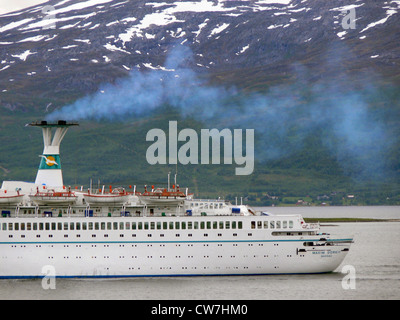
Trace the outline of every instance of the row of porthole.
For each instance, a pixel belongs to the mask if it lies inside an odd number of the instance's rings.
[[[11,248],[15,248],[19,247],[22,248],[27,246],[25,245],[19,245],[21,246],[15,245],[11,245]],[[220,244],[217,244],[218,247],[221,247],[227,244],[218,243]],[[97,247],[96,243],[91,245],[92,249]],[[250,247],[252,247],[255,245],[252,243],[246,244]],[[105,248],[111,246],[108,244],[104,244],[103,247]],[[64,248],[69,248],[70,245],[64,244]],[[235,243],[231,245],[237,248],[238,244]],[[207,244],[203,244],[204,248],[209,246],[208,242]],[[38,244],[35,246],[38,248],[42,247],[42,245]],[[125,244],[119,244],[119,247],[125,247]],[[147,247],[153,247],[153,244],[147,244]],[[193,247],[193,244],[187,244],[187,247]],[[83,245],[77,244],[76,243],[75,247],[80,247]],[[264,246],[264,244],[259,242],[258,246]],[[132,244],[131,247],[137,247],[137,244]],[[159,247],[165,247],[165,244],[160,244]],[[176,247],[181,247],[181,244],[175,244]],[[53,243],[52,245],[51,243],[50,247],[54,247]],[[280,244],[274,244],[274,246],[278,246]]]
[[[203,235],[204,237],[208,237],[209,235],[208,233],[204,233]],[[91,234],[92,238],[94,238],[98,236],[95,234]],[[124,234],[120,234],[119,237],[122,238],[126,236]],[[232,235],[233,237],[237,237],[237,233],[233,233]],[[69,236],[68,234],[64,234],[64,238],[68,238]],[[108,234],[104,234],[103,237],[108,238],[109,236]],[[41,236],[42,235],[38,234],[37,233],[36,238],[40,238]],[[81,234],[76,234],[76,237],[79,238],[81,237]],[[147,234],[147,237],[151,237],[154,235],[152,234]],[[175,237],[179,237],[182,235],[180,234],[175,234]],[[188,237],[192,237],[194,235],[192,234],[187,234]],[[222,237],[222,234],[220,233],[217,234],[218,237]],[[13,238],[13,235],[11,234],[8,235],[9,238]],[[23,234],[19,236],[22,238],[25,238],[25,235]],[[49,238],[53,238],[53,235],[51,234],[48,235]],[[162,237],[165,237],[165,234],[161,234],[158,236]],[[252,233],[248,233],[248,236],[252,236]],[[132,234],[132,237],[136,237],[136,234]]]
[[[153,256],[151,255],[145,257],[148,259],[153,259]],[[82,256],[75,256],[75,259],[82,259]],[[138,259],[138,256],[131,256],[131,259]],[[108,259],[111,257],[109,256],[103,256],[103,259]],[[117,258],[121,259],[125,259],[125,256],[120,256]],[[203,258],[210,258],[210,256],[208,255],[204,255]],[[175,256],[175,259],[179,259],[183,257],[180,256]],[[67,256],[62,257],[65,259],[69,259],[71,257]],[[54,259],[54,256],[49,256],[48,259]],[[236,258],[236,256],[235,255],[231,255],[230,258]],[[97,256],[91,256],[92,260],[93,259],[97,258]],[[254,255],[253,258],[257,258],[259,257],[258,255]],[[159,256],[159,258],[166,258],[166,256]],[[194,256],[187,256],[187,258],[194,258]],[[267,255],[262,256],[265,258],[266,258],[270,257]],[[247,255],[242,256],[246,258],[250,257]],[[224,257],[219,255],[218,258],[222,258]],[[279,257],[276,255],[274,255],[274,257]],[[289,257],[291,257],[291,255],[286,256]]]

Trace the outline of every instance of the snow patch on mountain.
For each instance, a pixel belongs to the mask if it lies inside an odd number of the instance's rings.
[[[362,33],[380,24],[382,24],[386,23],[389,18],[395,14],[399,12],[398,11],[394,9],[390,9],[386,11],[386,17],[375,22],[368,24],[364,29],[359,32]]]
[[[26,50],[26,51],[20,54],[10,55],[13,57],[19,58],[20,60],[25,61],[26,61],[26,60],[28,56],[33,54],[37,54],[37,52],[31,52],[30,50]]]

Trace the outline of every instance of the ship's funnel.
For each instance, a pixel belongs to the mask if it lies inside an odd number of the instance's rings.
[[[69,127],[78,125],[78,123],[68,123],[63,120],[58,120],[60,121],[51,123],[46,121],[34,122],[30,123],[29,126],[42,127],[44,146],[43,154],[39,156],[41,159],[35,182],[38,185],[44,185],[52,187],[63,187],[63,181],[60,157],[60,145]],[[55,130],[54,137],[52,134],[54,128]]]

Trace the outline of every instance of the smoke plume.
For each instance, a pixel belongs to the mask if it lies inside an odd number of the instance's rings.
[[[180,45],[171,51],[162,70],[151,70],[146,72],[132,71],[128,78],[122,79],[115,84],[104,84],[96,93],[87,96],[50,114],[46,119],[51,120],[61,119],[72,120],[90,119],[97,120],[105,119],[118,121],[129,116],[139,117],[150,114],[164,105],[169,105],[179,110],[183,117],[192,117],[206,122],[205,128],[240,128],[255,129],[256,141],[256,160],[269,160],[284,157],[302,149],[308,138],[317,132],[323,144],[342,166],[345,171],[353,167],[357,167],[359,176],[366,176],[372,171],[376,172],[385,167],[385,155],[390,146],[390,140],[386,131],[384,122],[371,112],[369,97],[374,93],[375,88],[369,85],[364,88],[352,88],[350,79],[344,79],[343,83],[335,83],[328,81],[321,81],[316,85],[301,76],[308,71],[297,65],[299,83],[271,87],[267,93],[245,93],[234,87],[213,86],[209,84],[193,70],[185,66],[193,56],[189,48]],[[341,64],[335,60],[335,67]]]

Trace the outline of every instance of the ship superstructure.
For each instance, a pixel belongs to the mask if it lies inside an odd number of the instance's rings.
[[[144,192],[139,192],[135,186],[126,189],[109,187],[91,188],[73,188],[63,185],[59,147],[68,127],[78,124],[60,121],[56,123],[38,122],[29,125],[42,128],[45,145],[35,183],[4,181],[0,192],[0,278],[20,278],[43,277],[43,266],[53,266],[57,277],[121,277],[154,276],[225,275],[301,273],[318,273],[331,272],[339,266],[348,252],[352,237],[337,237],[321,233],[319,224],[307,224],[300,215],[282,215],[276,216],[258,212],[246,205],[232,204],[223,200],[196,199],[185,189],[180,189],[176,183],[170,188],[145,187]],[[55,135],[51,140],[51,129],[55,129]]]

